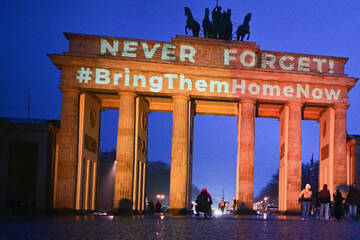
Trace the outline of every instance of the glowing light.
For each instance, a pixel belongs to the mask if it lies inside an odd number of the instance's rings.
[[[217,216],[221,216],[222,214],[221,210],[220,209],[216,209],[214,212],[214,215]]]
[[[157,194],[157,199],[164,199],[165,197],[165,195],[161,194]]]
[[[162,220],[165,218],[164,215],[161,215],[160,218]]]

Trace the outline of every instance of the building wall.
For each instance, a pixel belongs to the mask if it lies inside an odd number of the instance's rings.
[[[354,139],[350,138],[347,142],[347,176],[348,174],[347,183],[349,185],[356,183],[358,186],[360,183],[360,139]]]
[[[54,121],[27,119],[18,119],[0,118],[0,154],[1,158],[0,165],[0,210],[9,209],[30,209],[45,210],[52,208],[52,197],[54,160],[55,152],[57,127],[58,121]]]

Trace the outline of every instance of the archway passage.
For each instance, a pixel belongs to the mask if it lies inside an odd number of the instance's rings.
[[[88,169],[96,169],[98,157],[94,148],[99,142],[97,130],[100,109],[119,109],[117,137],[114,208],[140,210],[144,207],[144,184],[147,155],[147,117],[150,111],[167,111],[173,113],[170,186],[170,209],[185,210],[190,207],[193,154],[193,119],[196,114],[237,116],[237,136],[236,197],[240,208],[251,210],[253,205],[254,179],[254,157],[255,117],[267,117],[280,119],[279,184],[279,209],[286,212],[300,211],[297,201],[301,185],[301,120],[316,120],[320,122],[320,132],[327,132],[320,140],[320,179],[330,184],[331,191],[347,182],[346,155],[346,115],[348,92],[355,84],[355,78],[347,77],[343,71],[347,58],[264,51],[254,43],[216,40],[177,36],[171,43],[66,33],[70,47],[69,53],[49,55],[54,64],[62,71],[61,88],[63,97],[59,143],[57,184],[54,203],[54,208],[86,209],[93,208],[93,201],[82,204],[82,168],[86,166],[85,176],[89,173]],[[92,171],[93,176],[90,180],[96,179],[96,171]]]
[[[279,155],[280,148],[273,143],[280,143],[280,122],[274,118],[256,118],[255,123],[255,157],[254,180],[254,201],[258,202],[262,201],[267,202],[262,205],[258,204],[262,209],[268,204],[278,206],[278,185]]]
[[[171,150],[172,128],[172,114],[168,112],[153,112],[149,114],[148,133],[148,157],[146,173],[146,198],[147,202],[151,201],[155,204],[158,199],[163,207],[169,208],[170,179]]]
[[[118,124],[118,110],[107,109],[101,112],[100,135],[100,155],[98,184],[97,199],[97,204],[96,209],[102,211],[108,211],[113,209],[114,187],[115,180],[116,160],[116,146],[117,136],[116,132]]]
[[[232,116],[220,116],[196,115],[194,121],[194,140],[193,173],[192,177],[194,185],[201,189],[205,187],[212,196],[213,200],[213,208],[217,208],[218,204],[223,198],[231,203],[232,198],[235,197],[236,191],[236,150],[237,132],[233,130],[236,129],[237,121],[236,117]]]

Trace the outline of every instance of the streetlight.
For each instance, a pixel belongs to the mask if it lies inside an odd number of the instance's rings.
[[[157,199],[160,200],[164,199],[165,197],[165,195],[161,194],[157,194]]]

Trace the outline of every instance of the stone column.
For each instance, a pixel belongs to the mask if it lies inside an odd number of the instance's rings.
[[[298,200],[301,189],[301,136],[302,132],[301,128],[302,120],[302,104],[297,102],[291,102],[287,104],[289,112],[289,121],[288,128],[284,130],[287,131],[288,138],[286,143],[287,145],[287,161],[285,171],[286,176],[287,174],[286,190],[286,212],[291,213],[300,211],[300,205],[298,204]]]
[[[57,176],[56,199],[54,208],[59,209],[74,209],[75,200],[76,180],[77,159],[78,147],[78,123],[79,101],[79,95],[80,91],[76,89],[66,88],[61,88],[63,94],[62,103],[61,121],[60,122],[61,127],[59,133],[59,152]]]
[[[37,167],[36,188],[36,198],[35,202],[37,210],[38,209],[44,209],[48,208],[49,185],[50,178],[49,177],[49,148],[47,144],[43,143],[39,143],[38,146],[38,160]]]
[[[116,159],[117,162],[116,167],[115,178],[114,201],[114,208],[122,211],[124,210],[128,210],[132,208],[133,186],[134,153],[135,132],[135,100],[136,94],[132,92],[120,92],[119,95],[120,96],[117,140],[117,144]]]
[[[238,132],[237,155],[237,183],[236,194],[238,202],[238,210],[242,212],[247,212],[251,211],[253,207],[254,171],[254,142],[255,132],[254,134],[255,126],[255,100],[241,100],[239,104],[238,113]]]
[[[9,168],[10,152],[10,145],[8,141],[4,140],[3,139],[0,143],[0,151],[1,155],[0,166],[0,209],[8,207],[7,206],[7,197],[8,177]]]
[[[280,115],[280,127],[281,131],[280,138],[280,147],[279,170],[279,210],[284,213],[298,213],[300,210],[300,205],[298,204],[298,200],[301,189],[301,131],[302,109],[302,104],[297,102],[289,102],[284,107]]]
[[[172,142],[171,165],[170,188],[170,208],[173,212],[178,213],[186,209],[187,207],[187,187],[189,179],[188,162],[188,119],[188,105],[189,97],[180,95],[176,95],[178,96],[173,96],[173,127]]]
[[[334,192],[338,186],[346,186],[347,181],[346,148],[347,133],[346,130],[346,112],[348,105],[342,104],[344,105],[334,105],[335,113],[334,136],[335,134],[334,141],[334,169],[333,176]]]

